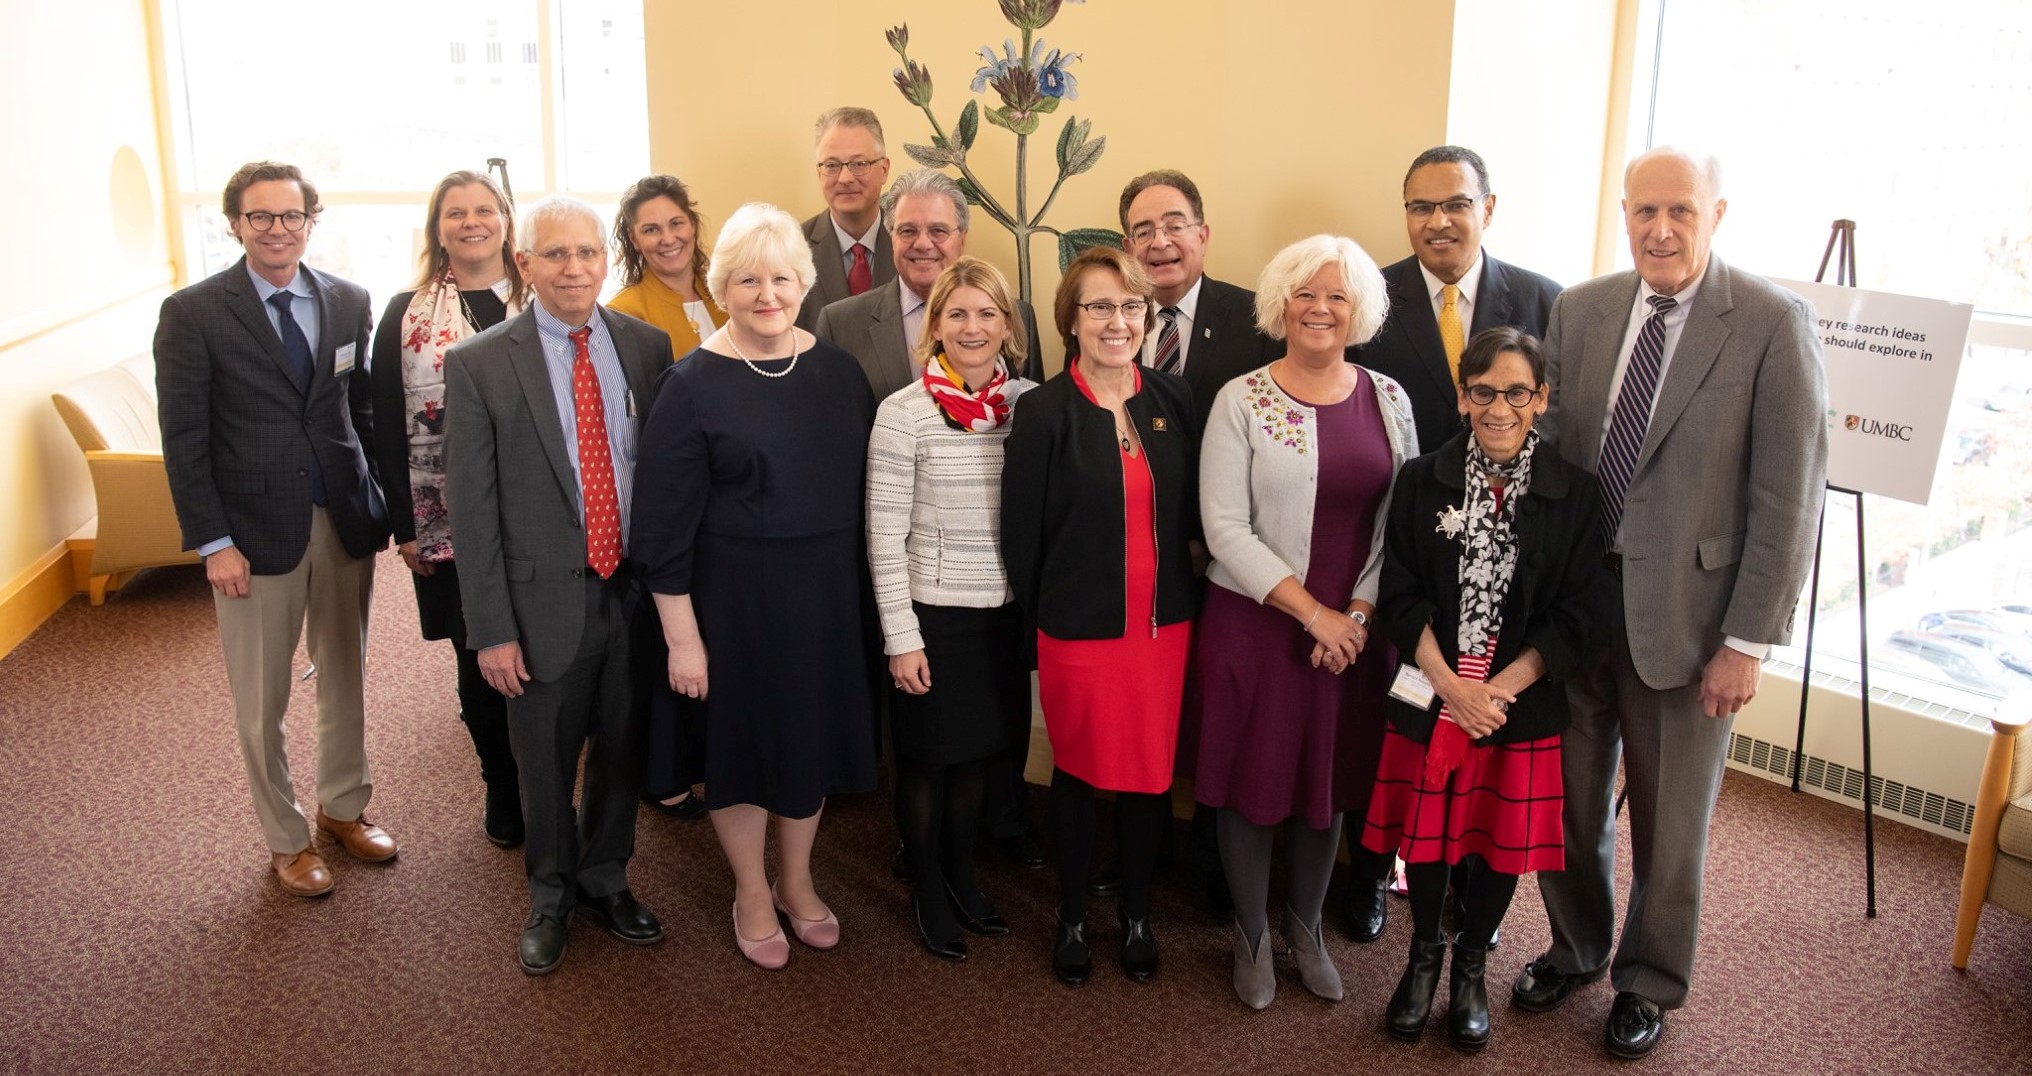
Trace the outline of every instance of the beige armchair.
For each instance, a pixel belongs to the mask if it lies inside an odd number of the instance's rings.
[[[1952,961],[1954,968],[1966,969],[1984,903],[1989,903],[2017,915],[2032,918],[2032,715],[2022,710],[2010,716],[1992,717],[1993,737],[1978,786],[1974,818],[1964,866]]]
[[[199,562],[197,554],[181,549],[182,542],[165,471],[156,408],[153,363],[147,356],[139,356],[71,383],[52,396],[57,410],[84,454],[93,482],[99,512],[91,548],[87,588],[93,605],[103,604],[108,589],[116,589],[135,569]]]

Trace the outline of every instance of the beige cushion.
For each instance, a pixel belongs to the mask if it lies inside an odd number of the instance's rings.
[[[70,383],[53,395],[56,409],[83,451],[158,453],[162,450],[152,372],[152,360],[129,360]]]
[[[2002,816],[1998,839],[2000,852],[2032,862],[2032,794],[2028,794],[2006,805]]]

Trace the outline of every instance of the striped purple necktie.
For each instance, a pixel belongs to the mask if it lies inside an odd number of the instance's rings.
[[[1178,373],[1180,364],[1180,344],[1177,320],[1178,310],[1174,307],[1163,307],[1159,313],[1162,326],[1151,365],[1158,370],[1169,373]]]
[[[1641,327],[1615,404],[1612,420],[1601,450],[1598,473],[1603,500],[1603,522],[1607,538],[1612,548],[1616,543],[1624,507],[1624,497],[1645,440],[1664,355],[1665,318],[1677,305],[1676,298],[1654,295],[1647,299],[1653,310]]]

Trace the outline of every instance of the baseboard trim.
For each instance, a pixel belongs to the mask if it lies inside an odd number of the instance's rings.
[[[0,589],[0,659],[7,655],[76,594],[67,543],[58,543]]]

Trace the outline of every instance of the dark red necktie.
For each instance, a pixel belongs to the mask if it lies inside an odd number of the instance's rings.
[[[851,248],[852,264],[847,275],[849,295],[860,295],[872,286],[872,271],[868,249],[864,244],[856,242]]]
[[[573,331],[569,335],[574,347],[573,382],[588,563],[602,579],[610,577],[618,566],[620,555],[620,532],[617,494],[600,385],[589,354],[590,325]]]

